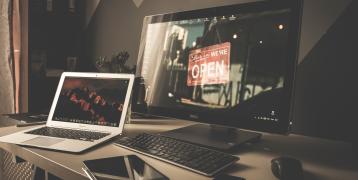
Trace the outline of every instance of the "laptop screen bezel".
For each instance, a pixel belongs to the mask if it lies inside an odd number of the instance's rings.
[[[80,129],[101,132],[122,133],[125,122],[132,89],[134,82],[134,74],[123,74],[101,73],[84,73],[68,72],[64,72],[61,76],[56,92],[51,108],[47,121],[46,126],[66,128],[75,129]],[[64,122],[53,120],[53,115],[56,108],[58,99],[62,89],[64,81],[68,77],[86,78],[107,79],[105,78],[112,79],[125,79],[129,80],[129,81],[126,93],[125,100],[121,117],[119,121],[119,125],[114,127],[110,126],[98,125],[86,124],[80,123]]]

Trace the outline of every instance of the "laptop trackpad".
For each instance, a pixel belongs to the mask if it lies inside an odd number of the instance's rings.
[[[28,144],[39,146],[43,146],[44,147],[53,145],[61,142],[65,140],[66,139],[61,139],[45,137],[38,137],[31,139],[23,142],[23,143]]]

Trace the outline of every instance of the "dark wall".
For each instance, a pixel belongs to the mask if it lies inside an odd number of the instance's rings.
[[[183,0],[179,1],[173,0],[143,0],[143,2],[138,8],[133,1],[138,0],[86,0],[87,6],[87,31],[87,36],[94,44],[86,48],[87,52],[92,52],[90,58],[106,55],[109,56],[113,53],[119,50],[128,50],[131,56],[130,63],[135,64],[139,46],[143,17],[147,15],[160,14],[169,12],[173,12],[196,9],[219,6],[257,1],[259,0],[224,0],[220,1],[214,0]],[[301,45],[300,46],[299,61],[301,62],[303,59],[340,15],[352,0],[315,0],[313,1],[305,0],[304,5],[302,21]]]
[[[317,0],[313,1],[305,0],[303,11],[300,48],[296,87],[296,92],[293,129],[295,133],[338,139],[350,140],[355,119],[348,115],[353,115],[354,100],[357,99],[354,88],[356,74],[353,70],[353,58],[358,57],[354,51],[353,39],[355,36],[353,28],[353,18],[357,16],[357,6],[350,0]],[[88,42],[85,49],[88,53],[87,59],[94,59],[99,56],[110,56],[114,53],[126,49],[130,54],[130,64],[135,64],[139,46],[143,16],[148,15],[218,6],[255,1],[257,0],[225,0],[221,1],[213,0],[183,0],[179,1],[171,0],[145,0],[138,8],[132,0],[87,0],[87,26],[86,38]]]
[[[295,115],[295,122],[294,130],[303,134],[330,138],[335,139],[341,139],[358,142],[358,136],[356,122],[358,120],[356,116],[358,95],[357,83],[358,71],[356,70],[357,64],[357,47],[356,42],[358,39],[357,33],[358,29],[355,22],[358,15],[358,4],[356,0],[349,5],[304,58],[302,63],[298,67],[296,82]]]
[[[86,39],[87,41],[85,50],[87,55],[86,59],[93,59],[100,56],[105,56],[109,57],[114,53],[123,50],[129,51],[130,56],[129,64],[136,64],[139,47],[143,18],[147,15],[160,14],[168,12],[174,12],[195,9],[239,3],[257,1],[255,0],[227,0],[223,1],[211,0],[183,0],[179,1],[171,0],[145,0],[138,8],[132,0],[87,0],[87,28]]]

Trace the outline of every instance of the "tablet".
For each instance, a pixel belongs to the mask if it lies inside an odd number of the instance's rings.
[[[87,160],[83,162],[85,166],[83,169],[89,178],[93,180],[102,180],[106,179],[112,180],[110,179],[117,180],[143,180],[141,179],[150,180],[168,180],[170,179],[135,155],[129,155],[127,156],[118,156],[106,158],[90,160]]]

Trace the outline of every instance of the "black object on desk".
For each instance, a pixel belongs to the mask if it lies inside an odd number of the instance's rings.
[[[17,113],[15,114],[6,114],[5,116],[9,117],[9,118],[19,121],[21,121],[15,125],[18,127],[21,127],[37,125],[41,125],[46,124],[46,123],[48,116],[47,114],[42,114],[24,113]]]
[[[303,180],[303,170],[302,165],[300,161],[296,159],[288,157],[280,157],[273,159],[271,162],[271,168],[274,175],[281,180]]]
[[[83,162],[85,166],[83,169],[87,175],[91,180],[102,179],[126,179],[135,180],[139,179],[154,180],[170,180],[167,177],[148,164],[138,157],[134,155],[130,155],[126,156],[120,156],[105,158],[101,159],[87,160]]]
[[[14,114],[8,114],[4,115],[12,119],[18,120],[24,123],[30,123],[35,122],[46,121],[48,116],[47,114],[40,114],[36,113],[38,114],[30,113],[18,113]]]
[[[149,156],[172,164],[192,171],[200,174],[208,176],[212,176],[239,160],[239,158],[226,153],[202,147],[192,144],[162,136],[143,133],[133,138],[126,137],[122,137],[115,141],[115,145],[116,145],[141,153]]]

